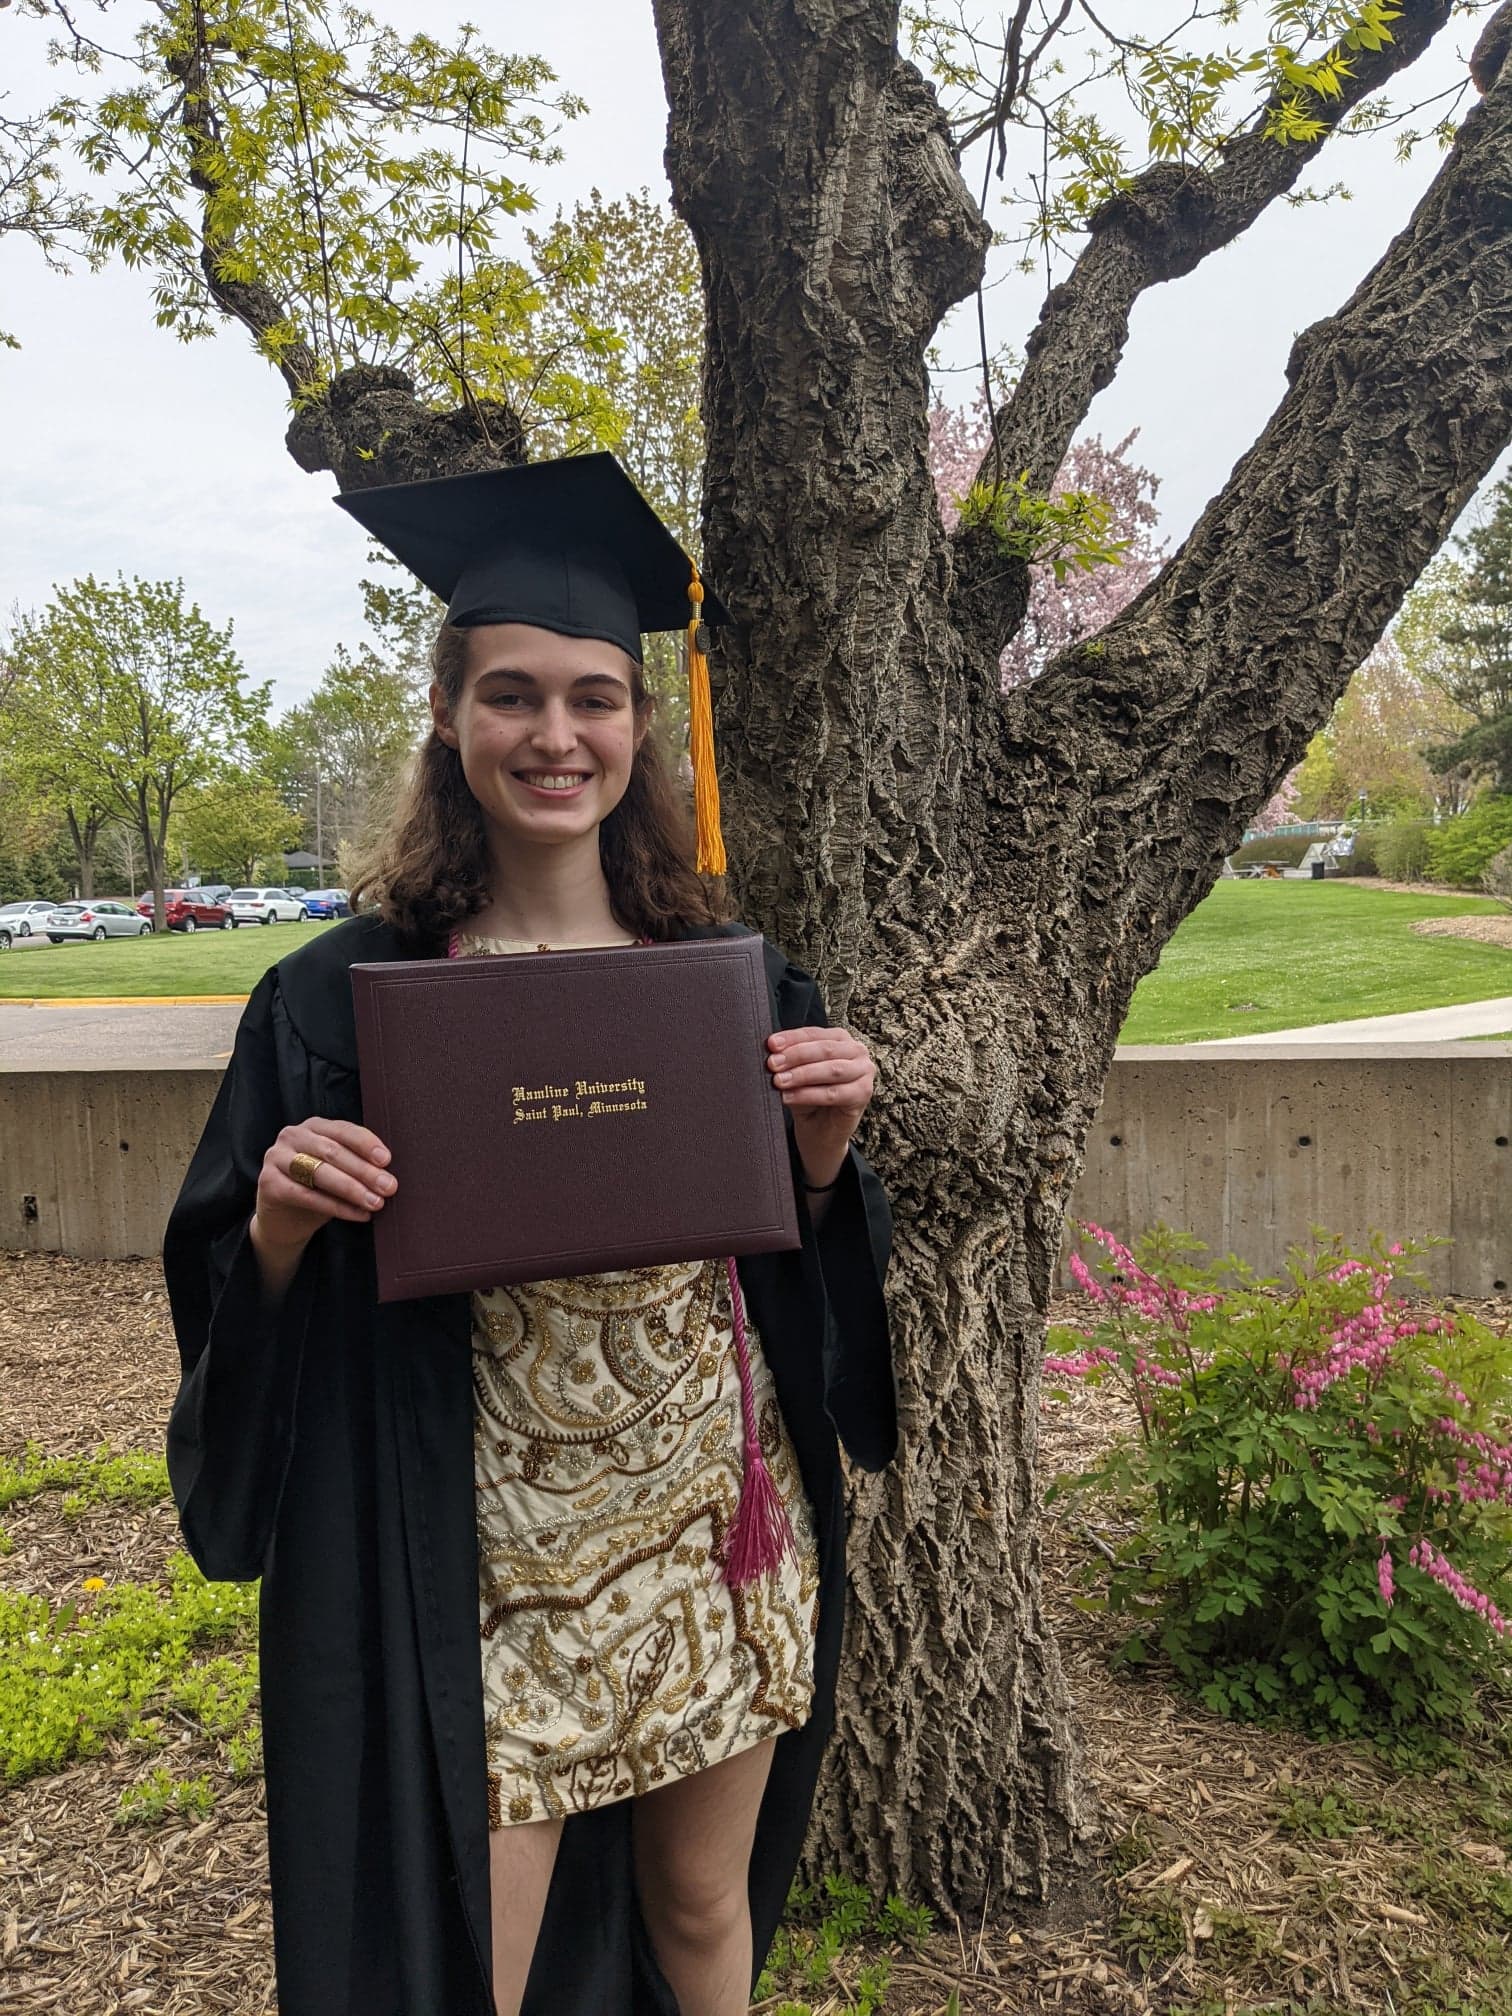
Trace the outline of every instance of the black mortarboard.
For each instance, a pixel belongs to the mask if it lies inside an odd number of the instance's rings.
[[[353,492],[335,500],[447,604],[446,622],[460,627],[515,621],[573,636],[598,637],[619,645],[638,660],[641,634],[686,627],[694,565],[613,454],[594,454]],[[706,590],[701,615],[707,624],[727,621],[725,611]]]
[[[641,633],[687,630],[691,740],[699,870],[722,875],[725,868],[715,775],[711,699],[699,624],[727,622],[725,608],[703,586],[695,565],[612,454],[595,453],[342,494],[335,500],[447,604],[446,623],[462,627],[513,622],[615,643],[639,662]]]

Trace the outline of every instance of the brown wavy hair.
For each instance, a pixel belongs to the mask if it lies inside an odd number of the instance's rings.
[[[352,908],[373,909],[403,937],[430,948],[489,901],[489,860],[482,812],[466,781],[460,757],[432,728],[411,764],[393,819],[358,867],[351,891]],[[696,872],[692,805],[673,779],[671,762],[653,717],[635,755],[625,793],[599,828],[600,853],[614,912],[623,927],[658,943],[677,937],[688,928],[725,921],[732,913],[722,878],[707,878]],[[466,682],[469,630],[442,624],[431,651],[432,670],[449,712],[455,714]],[[630,660],[632,701],[637,724],[653,716],[655,703],[639,663]]]

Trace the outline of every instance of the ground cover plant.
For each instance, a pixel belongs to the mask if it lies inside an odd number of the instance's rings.
[[[1279,1714],[1315,1731],[1389,1729],[1402,1741],[1478,1725],[1485,1697],[1506,1701],[1512,1648],[1512,1345],[1471,1316],[1423,1301],[1412,1245],[1350,1253],[1334,1241],[1293,1257],[1283,1279],[1263,1281],[1237,1262],[1206,1266],[1197,1242],[1160,1229],[1132,1250],[1098,1226],[1086,1227],[1097,1270],[1075,1255],[1071,1269],[1098,1312],[1090,1328],[1056,1328],[1044,1368],[1048,1381],[1120,1382],[1138,1425],[1084,1470],[1058,1481],[1056,1491],[1100,1494],[1126,1517],[1094,1598],[1128,1625],[1119,1656],[1137,1662],[1159,1654],[1211,1709],[1230,1715]]]
[[[1345,882],[1279,881],[1220,881],[1164,947],[1158,966],[1139,983],[1119,1039],[1124,1044],[1194,1042],[1512,995],[1512,957],[1502,948],[1457,939],[1418,937],[1410,927],[1423,918],[1505,914],[1502,906],[1485,899],[1371,890]]]
[[[248,995],[267,968],[309,938],[331,927],[329,920],[271,926],[245,926],[232,931],[160,934],[148,937],[29,948],[0,958],[0,1000],[49,998]]]

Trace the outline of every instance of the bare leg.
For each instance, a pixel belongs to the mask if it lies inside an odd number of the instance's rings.
[[[521,1823],[490,1832],[490,1874],[494,1999],[497,2016],[518,2016],[543,1914],[563,1825],[560,1819]]]
[[[748,1874],[757,1818],[771,1764],[774,1741],[769,1741],[692,1776],[661,1787],[637,1799],[633,1819],[637,1880],[645,1919],[661,1968],[678,1998],[682,2016],[743,2016],[749,2003],[752,1962],[752,1937],[748,1899]]]

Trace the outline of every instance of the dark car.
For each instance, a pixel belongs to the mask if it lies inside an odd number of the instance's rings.
[[[303,899],[310,918],[343,918],[351,915],[348,892],[340,889],[306,891]]]
[[[164,891],[166,921],[169,929],[190,933],[205,929],[225,930],[236,928],[236,920],[229,909],[219,903],[207,899],[206,892],[199,889],[173,890]],[[138,914],[152,921],[155,915],[155,901],[149,894],[137,906]]]

